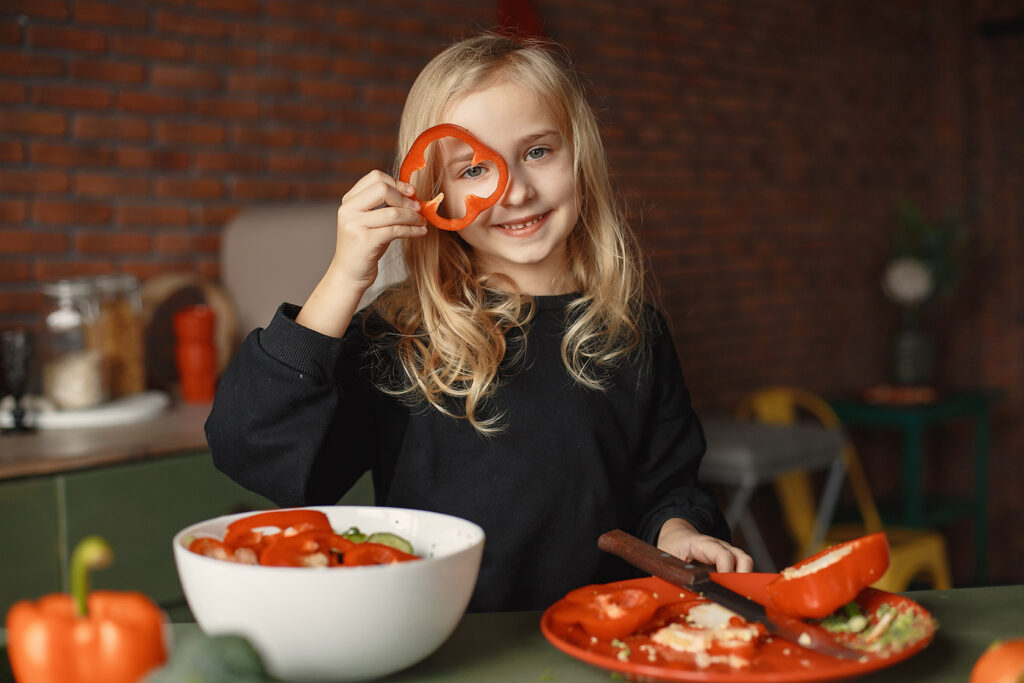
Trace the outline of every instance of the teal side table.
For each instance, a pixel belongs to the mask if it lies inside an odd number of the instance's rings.
[[[911,405],[876,403],[850,399],[832,401],[831,405],[846,427],[895,430],[902,433],[903,443],[901,458],[902,496],[898,517],[890,521],[906,526],[933,527],[965,516],[972,518],[975,547],[975,581],[977,585],[987,585],[988,537],[987,501],[992,410],[1001,393],[992,389],[949,392],[931,402]],[[925,436],[928,429],[958,419],[973,420],[974,491],[970,498],[933,504],[926,498],[923,486]]]

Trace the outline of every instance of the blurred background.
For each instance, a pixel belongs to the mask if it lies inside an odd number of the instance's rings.
[[[40,284],[61,278],[126,273],[144,282],[165,274],[190,273],[214,283],[221,278],[221,232],[241,211],[265,205],[336,201],[369,169],[393,167],[397,127],[406,92],[421,67],[449,42],[504,21],[560,41],[575,59],[599,118],[617,187],[646,248],[698,413],[731,412],[746,393],[765,384],[791,384],[837,399],[894,381],[894,344],[909,315],[886,270],[902,256],[932,264],[927,301],[913,307],[912,324],[932,342],[931,362],[922,381],[940,392],[979,387],[996,390],[989,474],[990,578],[993,583],[1024,581],[1024,510],[1019,501],[1024,485],[1024,269],[1024,14],[1022,0],[537,0],[516,2],[368,0],[0,0],[0,330],[36,325],[45,301]],[[971,426],[955,422],[938,426],[928,444],[927,491],[957,495],[972,486]],[[876,497],[899,497],[898,437],[858,430],[854,437]],[[944,527],[957,584],[972,582],[971,528],[966,520]],[[774,501],[762,496],[755,508],[770,516]]]

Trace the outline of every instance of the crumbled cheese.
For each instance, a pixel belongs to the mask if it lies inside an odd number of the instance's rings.
[[[802,632],[798,638],[798,644],[804,647],[810,647],[812,643],[812,640],[808,633]]]

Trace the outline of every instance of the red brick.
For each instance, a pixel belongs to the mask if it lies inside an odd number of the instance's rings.
[[[209,91],[218,90],[221,84],[221,79],[219,75],[211,71],[191,67],[167,65],[156,65],[152,68],[151,79],[152,83],[157,86],[178,89]]]
[[[317,2],[305,2],[297,4],[283,0],[272,0],[266,3],[266,12],[268,16],[280,19],[284,19],[308,21],[313,21],[319,24],[330,23],[333,18],[331,3]]]
[[[171,149],[163,148],[159,149],[132,147],[123,146],[118,146],[116,153],[117,165],[126,168],[140,169],[149,171],[158,170],[183,170],[189,167],[191,157],[188,152],[177,149]]]
[[[202,172],[254,172],[264,170],[266,166],[262,155],[233,152],[213,151],[209,152],[197,152],[195,156],[196,168]]]
[[[217,253],[220,243],[217,237],[209,235],[198,235],[182,232],[162,232],[154,236],[154,249],[160,254],[184,254]]]
[[[83,167],[88,166],[108,166],[113,162],[115,154],[113,149],[94,145],[84,145],[59,142],[33,142],[30,146],[30,156],[34,164],[43,165]]]
[[[40,25],[36,24],[28,27],[27,35],[29,45],[36,48],[46,48],[101,53],[106,51],[108,47],[108,40],[107,35],[101,32],[76,28],[67,26]]]
[[[226,137],[226,131],[224,127],[216,124],[184,122],[171,122],[161,121],[156,124],[155,135],[157,142],[164,144],[185,144],[208,145],[224,143]]]
[[[189,106],[189,100],[184,97],[161,95],[145,92],[121,92],[117,98],[117,108],[135,113],[156,114],[178,114],[187,113]]]
[[[140,204],[138,205],[125,205],[119,206],[116,212],[115,221],[117,225],[140,227],[177,225],[185,225],[189,223],[190,212],[187,207],[177,204],[168,205],[160,204]]]
[[[181,60],[185,58],[187,53],[187,48],[185,43],[174,39],[160,38],[150,35],[115,35],[111,46],[112,52],[125,54],[133,56],[167,60]]]
[[[23,14],[30,17],[36,17],[50,19],[69,19],[68,0],[4,0],[3,11],[17,14]]]
[[[196,35],[214,38],[225,37],[226,29],[224,21],[215,18],[203,17],[181,13],[161,10],[156,12],[154,19],[155,28],[158,32],[171,33],[181,33],[191,37]]]
[[[6,199],[0,199],[0,224],[14,224],[24,222],[27,216],[27,202],[22,200]]]
[[[250,73],[232,73],[228,75],[227,90],[233,92],[242,92],[275,95],[290,94],[294,89],[294,80],[285,76],[274,77]]]
[[[193,62],[211,64],[218,66],[255,67],[261,63],[261,55],[258,50],[247,48],[208,43],[198,43],[190,47],[190,57]]]
[[[93,0],[75,0],[74,7],[74,16],[77,23],[94,24],[124,28],[145,28],[148,23],[147,13],[143,10],[130,7],[127,3],[100,2]]]
[[[262,112],[259,102],[255,100],[248,100],[235,97],[227,99],[199,98],[193,102],[194,112],[200,116],[207,117],[237,119],[249,119],[258,118]]]
[[[17,314],[34,313],[38,312],[40,306],[41,294],[36,291],[29,292],[15,290],[0,292],[0,313],[5,314]]]
[[[77,253],[74,261],[37,261],[35,265],[35,272],[36,280],[41,281],[93,276],[112,273],[112,268],[108,259],[94,260]]]
[[[33,88],[33,103],[44,105],[80,109],[108,109],[112,101],[112,91],[96,88],[60,85],[38,85]]]
[[[0,103],[5,104],[24,104],[27,100],[27,89],[23,83],[14,81],[0,80]]]
[[[20,51],[0,50],[0,73],[11,74],[22,76],[61,76],[64,72],[64,63],[60,58]]]
[[[21,43],[22,37],[22,27],[15,21],[8,21],[0,20],[0,44],[9,45],[17,45]]]
[[[140,141],[149,139],[150,135],[149,123],[144,119],[122,116],[100,116],[79,114],[75,117],[73,134],[78,139],[96,139]]]
[[[113,215],[112,209],[109,205],[78,202],[44,201],[37,201],[33,203],[32,214],[33,220],[37,223],[45,225],[71,226],[78,225],[103,225],[109,223]]]
[[[234,197],[245,199],[253,199],[262,201],[286,199],[293,196],[294,189],[291,183],[273,180],[251,179],[237,179],[232,186],[232,193]]]
[[[262,3],[258,0],[195,0],[195,4],[196,8],[204,12],[239,14],[254,16],[260,14],[262,10]]]
[[[80,59],[69,62],[69,72],[72,77],[79,80],[98,81],[127,84],[143,83],[146,79],[146,70],[143,64],[120,60],[93,60]]]
[[[27,230],[0,230],[0,252],[7,253],[46,252],[61,252],[66,250],[68,245],[68,237],[63,232]]]
[[[197,178],[179,179],[162,177],[156,180],[156,195],[160,197],[175,197],[201,199],[216,199],[222,197],[224,193],[223,183],[219,180],[207,178]]]
[[[24,144],[19,141],[11,140],[0,140],[0,161],[7,162],[20,162],[25,160],[25,151]]]
[[[300,136],[296,131],[283,129],[264,129],[245,127],[238,127],[232,131],[232,139],[236,144],[269,147],[293,147],[299,140]]]
[[[280,120],[313,123],[327,121],[330,115],[330,111],[326,106],[308,103],[301,104],[281,103],[275,103],[264,106],[266,116],[274,120]]]
[[[321,73],[330,71],[334,60],[330,56],[318,54],[301,53],[275,52],[268,57],[268,63],[272,68],[288,71],[299,71]]]
[[[30,263],[20,260],[11,260],[5,259],[0,261],[0,282],[22,282],[30,280],[32,276],[32,268]]]
[[[340,100],[344,101],[352,99],[355,94],[355,88],[349,84],[336,81],[322,80],[304,79],[300,81],[300,92],[302,95],[318,99]]]
[[[49,112],[23,111],[0,110],[0,133],[24,134],[33,135],[63,135],[67,130],[67,119],[64,114]]]
[[[6,168],[0,168],[0,192],[21,193],[49,194],[66,191],[69,186],[69,179],[66,173],[57,171],[19,170]]]
[[[199,209],[198,224],[205,227],[214,226],[222,227],[226,225],[236,216],[245,209],[240,206],[230,206],[232,205],[216,206],[205,205]]]
[[[296,154],[272,154],[269,158],[267,166],[268,170],[274,173],[299,174],[308,173],[321,173],[329,171],[332,164],[327,160],[306,155]]]
[[[74,177],[74,190],[79,196],[102,197],[144,196],[150,192],[150,180],[146,177],[130,176],[102,173],[80,172]]]
[[[74,245],[77,250],[83,253],[125,254],[132,253],[144,253],[152,250],[152,237],[145,233],[104,232],[80,231],[74,235]]]
[[[350,189],[356,178],[354,178],[347,182],[340,179],[334,179],[323,182],[307,182],[299,186],[297,198],[305,200],[339,200]],[[365,165],[361,167],[365,170],[372,167]]]

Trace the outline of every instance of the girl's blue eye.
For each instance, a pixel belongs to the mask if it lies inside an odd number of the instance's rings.
[[[531,160],[537,160],[544,157],[548,153],[548,149],[543,147],[536,147],[531,149],[527,153],[527,158]]]
[[[463,176],[467,178],[472,179],[480,177],[485,171],[484,166],[480,165],[470,167],[463,172]]]

